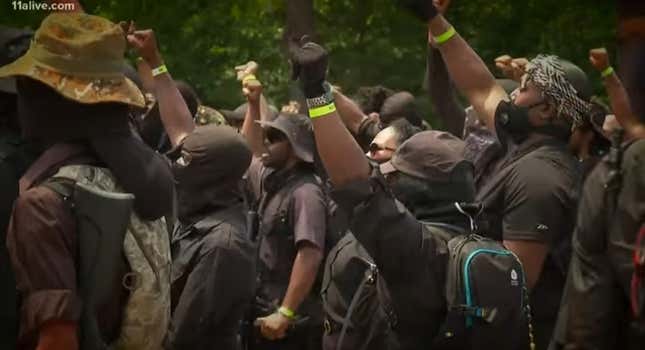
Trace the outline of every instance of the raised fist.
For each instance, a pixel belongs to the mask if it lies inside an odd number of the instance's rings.
[[[129,34],[127,34],[127,41],[146,62],[152,68],[156,68],[162,63],[161,56],[158,50],[157,44],[154,32],[150,29],[133,31],[134,28],[131,25]]]
[[[250,61],[245,64],[236,66],[234,69],[235,69],[238,81],[242,81],[246,76],[250,75],[254,75],[256,74],[259,67],[259,65],[254,61]]]
[[[325,81],[328,67],[328,52],[321,46],[313,42],[306,42],[307,39],[304,36],[301,40],[301,46],[295,49],[291,54],[291,61],[293,72],[292,78],[299,81],[305,97],[310,98],[321,96],[325,93],[323,85]]]
[[[504,55],[496,58],[495,61],[496,67],[501,71],[504,76],[508,78],[516,81],[520,81],[522,76],[525,74],[526,65],[530,62],[525,58],[513,58],[508,55]]]

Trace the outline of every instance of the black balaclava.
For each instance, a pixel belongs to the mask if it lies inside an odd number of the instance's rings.
[[[48,147],[58,143],[72,142],[85,144],[114,174],[117,180],[125,190],[135,195],[135,209],[142,218],[147,220],[156,219],[172,212],[173,184],[172,174],[168,165],[161,157],[132,134],[129,123],[129,105],[114,103],[82,104],[63,97],[44,84],[27,78],[19,78],[17,82],[18,92],[18,109],[23,135],[29,141]]]

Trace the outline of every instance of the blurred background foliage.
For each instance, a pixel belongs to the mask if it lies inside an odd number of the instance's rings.
[[[174,77],[188,82],[195,87],[205,104],[218,108],[233,108],[244,101],[232,67],[253,59],[261,65],[260,78],[266,86],[266,95],[279,106],[287,101],[290,95],[289,66],[287,61],[288,37],[309,33],[331,52],[330,80],[351,95],[358,87],[380,84],[395,90],[408,90],[417,95],[428,118],[432,119],[423,85],[427,47],[426,24],[419,14],[409,9],[427,0],[194,0],[190,1],[142,0],[86,0],[81,2],[87,12],[107,17],[113,21],[134,20],[139,28],[151,28],[155,30],[166,62]],[[589,73],[598,94],[604,94],[600,81],[588,62],[588,49],[605,45],[613,55],[615,51],[616,6],[613,1],[563,0],[453,0],[447,16],[491,68],[493,59],[502,54],[531,57],[538,53],[557,54],[576,63]],[[38,12],[12,11],[10,0],[0,15],[0,23],[11,26],[36,28],[46,13]]]

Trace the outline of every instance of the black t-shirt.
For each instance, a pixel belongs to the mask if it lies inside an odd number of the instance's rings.
[[[492,238],[500,240],[532,241],[546,244],[549,248],[548,255],[537,283],[531,292],[531,303],[534,322],[544,324],[548,334],[557,316],[560,298],[564,285],[569,256],[571,235],[574,223],[580,174],[577,162],[573,155],[569,153],[564,142],[547,135],[534,134],[519,144],[497,123],[497,136],[502,147],[504,155],[497,165],[490,180],[486,185],[478,189],[477,200],[483,203],[487,231]],[[538,344],[539,348],[544,348],[546,344]]]

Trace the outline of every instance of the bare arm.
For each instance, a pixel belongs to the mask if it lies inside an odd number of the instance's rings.
[[[539,279],[549,246],[543,243],[532,242],[528,241],[508,240],[504,240],[503,242],[506,248],[512,251],[518,257],[522,264],[526,277],[526,279],[529,289],[533,288]]]
[[[630,103],[629,97],[620,79],[616,73],[613,73],[604,79],[603,82],[610,100],[611,106],[617,120],[622,126],[628,134],[628,138],[645,138],[645,126],[632,111]]]
[[[183,98],[169,73],[163,73],[154,77],[154,93],[157,101],[162,122],[173,147],[177,146],[186,136],[192,132],[195,127],[191,114]],[[127,36],[129,43],[135,48],[150,67],[160,67],[163,63],[162,57],[157,48],[156,40],[152,30],[135,31]]]
[[[491,132],[495,132],[494,119],[495,111],[500,101],[509,99],[507,95],[501,86],[497,84],[492,74],[478,55],[458,33],[453,38],[438,46],[451,78],[459,90],[476,110],[481,122],[485,124]],[[446,32],[452,26],[442,15],[438,15],[430,21],[430,35],[438,36]]]
[[[298,251],[294,261],[288,287],[283,301],[281,305],[291,310],[297,310],[302,302],[310,292],[314,284],[323,255],[320,249],[311,244],[302,243]]]
[[[142,82],[143,89],[147,92],[154,93],[154,78],[152,74],[151,68],[145,60],[142,59],[137,61],[137,71],[140,78]]]
[[[441,122],[444,129],[445,130],[460,138],[462,137],[466,114],[463,107],[459,102],[453,86],[450,80],[450,77],[440,52],[436,49],[429,47],[427,62],[427,74],[428,90],[434,111]]]
[[[332,111],[332,113],[313,119],[314,133],[318,150],[324,166],[334,186],[339,187],[357,180],[368,179],[370,170],[368,161],[361,149],[348,130],[342,122],[338,113]]]
[[[629,97],[617,73],[613,72],[602,79],[610,99],[611,107],[619,124],[625,129],[629,137],[645,137],[645,126],[641,123],[636,115],[632,112]],[[608,53],[605,48],[590,49],[589,57],[590,62],[601,74],[611,67]]]
[[[357,134],[361,123],[367,117],[355,102],[350,99],[344,95],[340,92],[334,89],[333,93],[334,95],[335,102],[338,113],[346,127],[354,134]]]
[[[162,122],[173,147],[176,147],[186,136],[192,132],[195,127],[191,114],[183,98],[169,73],[155,76],[155,94],[157,101]]]
[[[263,131],[261,127],[257,122],[261,117],[262,100],[264,100],[262,93],[262,85],[256,85],[252,86],[244,87],[244,92],[247,98],[248,105],[242,129],[242,133],[245,137],[255,157],[260,157],[266,150],[263,140]]]

